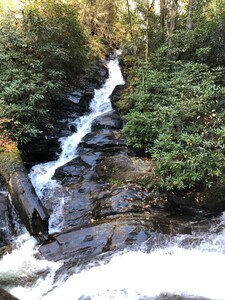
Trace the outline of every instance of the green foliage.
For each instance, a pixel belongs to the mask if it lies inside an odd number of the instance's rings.
[[[124,129],[127,139],[128,144],[137,149],[141,149],[150,154],[157,163],[157,170],[160,178],[158,184],[162,187],[168,189],[172,189],[176,188],[181,189],[194,186],[203,183],[209,186],[215,181],[224,181],[224,176],[223,172],[225,165],[224,151],[225,149],[225,123],[224,119],[225,107],[225,88],[217,84],[218,79],[217,74],[219,74],[218,69],[212,70],[206,65],[197,63],[176,61],[178,62],[167,63],[165,67],[160,69],[157,65],[154,67],[146,64],[137,70],[136,79],[132,85],[133,93],[127,96],[135,106],[127,115],[127,123]]]
[[[37,125],[41,122],[48,122],[48,112],[50,108],[55,107],[60,103],[60,99],[65,90],[69,85],[74,83],[75,76],[83,71],[87,58],[86,42],[84,36],[77,20],[76,13],[72,7],[59,1],[40,1],[36,0],[31,3],[24,4],[21,9],[13,11],[2,11],[1,16],[2,20],[0,24],[0,120],[1,118],[0,127],[2,133],[9,136],[20,143],[25,143],[40,133]]]

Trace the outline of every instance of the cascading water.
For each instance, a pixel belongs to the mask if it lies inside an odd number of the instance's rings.
[[[125,299],[132,300],[156,299],[159,295],[164,294],[172,295],[170,299],[178,299],[174,295],[180,295],[195,299],[205,298],[213,300],[225,300],[225,289],[223,285],[223,273],[225,269],[225,213],[222,216],[211,220],[211,224],[201,230],[193,230],[192,234],[171,236],[153,232],[151,238],[142,245],[116,253],[106,259],[101,258],[82,268],[77,268],[69,278],[59,278],[54,281],[56,271],[60,268],[61,264],[38,259],[38,251],[35,245],[35,241],[26,233],[19,237],[16,249],[3,257],[0,261],[0,287],[4,281],[8,283],[5,288],[21,300],[52,300],[64,298],[68,300],[93,300],[110,299],[121,300]],[[122,83],[122,76],[116,61],[111,61],[109,65],[109,78],[103,88],[95,92],[95,96],[91,104],[91,113],[80,118],[77,122],[78,132],[69,137],[61,139],[62,153],[57,161],[39,165],[33,168],[30,176],[40,197],[45,197],[57,183],[51,179],[54,173],[55,169],[77,156],[76,148],[81,140],[91,129],[91,124],[94,119],[101,114],[111,110],[109,98],[115,85]],[[23,279],[28,277],[34,278],[31,283],[22,284]]]
[[[34,166],[30,173],[30,178],[35,189],[38,195],[41,199],[45,198],[52,194],[52,191],[57,188],[58,184],[57,181],[52,179],[56,169],[70,161],[77,156],[76,150],[83,137],[91,131],[92,122],[99,116],[112,110],[110,98],[115,86],[124,84],[123,77],[117,60],[111,60],[108,64],[109,76],[102,88],[95,90],[95,93],[90,105],[90,113],[78,118],[74,123],[77,128],[77,132],[68,137],[60,138],[62,151],[58,159],[58,160]],[[60,202],[56,205],[52,214],[51,215],[49,223],[49,233],[60,231],[63,223],[63,219],[60,215],[64,202],[64,198],[62,198]]]

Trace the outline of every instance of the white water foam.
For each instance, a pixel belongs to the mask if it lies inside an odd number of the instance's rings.
[[[0,262],[0,284],[5,283],[2,287],[10,289],[10,286],[18,286],[11,289],[11,293],[16,295],[19,299],[28,300],[38,299],[42,299],[42,295],[53,285],[54,276],[56,271],[62,264],[39,259],[35,258],[39,253],[36,245],[37,241],[33,238],[27,232],[18,237],[18,238],[15,242],[15,249],[10,253],[4,255]],[[23,287],[23,282],[27,284],[29,281],[34,279],[36,286],[38,286],[38,290],[34,288],[33,284],[30,284],[30,287]],[[36,281],[37,277],[39,279]]]
[[[208,230],[208,232],[196,232],[191,235],[180,235],[169,238],[165,236],[166,243],[155,248],[151,239],[145,243],[137,250],[125,250],[112,256],[105,261],[98,262],[94,265],[93,263],[82,270],[78,269],[75,273],[66,280],[60,280],[52,285],[51,274],[48,281],[40,280],[31,288],[14,288],[10,292],[22,300],[49,300],[65,298],[68,300],[105,300],[109,299],[120,300],[134,300],[153,299],[161,294],[178,295],[196,298],[197,297],[204,297],[208,299],[219,300],[225,300],[224,276],[223,278],[225,267],[225,214],[219,219],[213,221],[213,225]],[[193,247],[193,239],[202,241]],[[55,266],[53,262],[53,275],[55,271]],[[149,247],[155,250],[148,250]],[[185,247],[180,245],[185,243]],[[41,264],[37,267],[41,268]]]

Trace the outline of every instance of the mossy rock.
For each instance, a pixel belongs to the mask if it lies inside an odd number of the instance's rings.
[[[0,172],[2,176],[6,182],[9,180],[10,176],[10,174],[12,174],[16,171],[24,171],[25,169],[23,162],[21,158],[20,153],[18,149],[13,149],[15,150],[11,152],[5,151],[1,151],[0,154]]]

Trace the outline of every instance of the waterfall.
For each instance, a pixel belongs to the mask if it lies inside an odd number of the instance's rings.
[[[77,128],[77,132],[67,137],[60,138],[62,152],[56,161],[53,161],[37,165],[33,167],[29,175],[32,183],[40,199],[48,197],[58,186],[58,182],[52,179],[56,169],[77,157],[77,153],[76,150],[83,137],[91,131],[92,122],[99,116],[112,110],[112,107],[110,97],[115,87],[124,83],[123,77],[120,69],[118,59],[107,62],[108,64],[109,76],[102,88],[94,90],[94,97],[90,104],[90,113],[80,117],[74,123]],[[49,221],[49,233],[57,232],[61,229],[63,222],[62,210],[64,203],[64,198],[59,202],[55,207]]]
[[[207,228],[193,230],[191,234],[181,234],[174,236],[153,232],[149,239],[141,245],[137,246],[133,245],[131,248],[112,254],[106,258],[100,256],[93,262],[85,266],[77,267],[72,275],[67,278],[55,277],[56,273],[64,262],[49,262],[40,257],[35,240],[25,233],[18,238],[16,247],[12,252],[5,255],[0,260],[0,284],[20,300],[53,300],[64,298],[68,300],[106,300],[110,299],[119,300],[131,300],[158,299],[159,295],[166,294],[174,299],[176,295],[196,299],[205,298],[213,300],[225,300],[225,293],[223,275],[225,268],[225,213],[220,217],[212,219]],[[52,177],[56,169],[77,156],[76,149],[82,138],[91,131],[91,124],[96,117],[112,109],[109,98],[115,86],[123,82],[122,76],[117,61],[110,61],[109,66],[109,78],[101,89],[96,91],[90,106],[90,113],[76,120],[78,131],[70,136],[61,139],[62,152],[58,160],[35,166],[30,173],[30,177],[40,197],[45,198],[58,184]],[[27,277],[34,279],[28,284],[23,284],[23,279]],[[58,207],[63,207],[63,198]],[[56,230],[53,225],[51,230]]]

